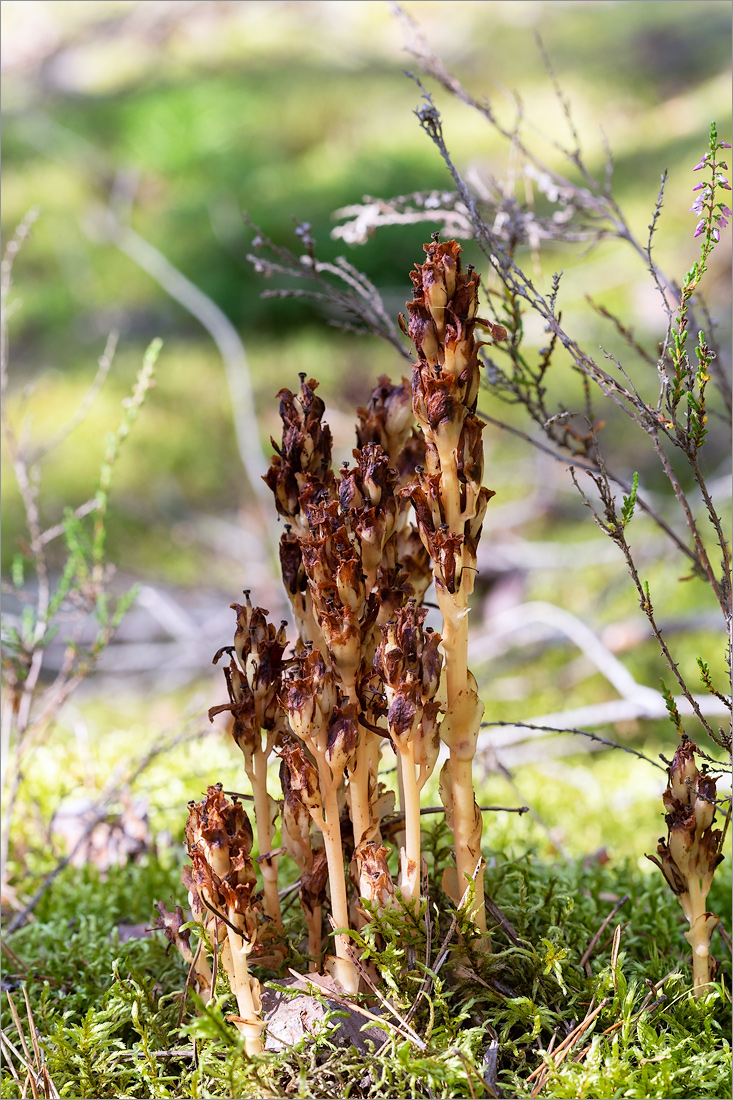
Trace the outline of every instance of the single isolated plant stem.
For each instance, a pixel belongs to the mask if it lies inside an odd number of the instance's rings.
[[[337,929],[349,929],[349,919],[338,801],[338,781],[334,782],[326,761],[319,763],[319,776],[323,789],[323,816],[318,823],[322,832],[328,863],[332,918]],[[337,934],[335,938],[336,955],[332,965],[333,975],[346,993],[357,994],[359,987],[359,976],[342,937]]]
[[[271,805],[272,801],[267,791],[267,758],[269,753],[265,750],[260,749],[253,754],[253,768],[247,773],[253,790],[258,848],[261,854],[259,865],[263,880],[265,911],[272,919],[277,927],[282,927],[282,918],[278,888],[278,857],[270,854],[272,850],[273,828]]]
[[[670,765],[668,786],[663,795],[668,829],[668,839],[660,838],[656,855],[647,857],[660,868],[681,906],[690,926],[685,936],[692,949],[693,994],[697,997],[704,996],[713,976],[709,949],[712,936],[720,917],[706,910],[706,900],[712,884],[715,869],[723,859],[722,849],[724,830],[714,829],[716,806],[716,778],[698,769],[695,758],[697,747],[684,733]]]
[[[203,802],[189,804],[189,816],[186,828],[186,845],[193,864],[184,870],[184,883],[188,886],[193,912],[205,929],[214,931],[216,955],[219,929],[226,927],[226,939],[221,948],[221,960],[227,974],[240,1011],[234,1023],[245,1038],[246,1053],[251,1056],[262,1053],[262,1028],[259,982],[249,974],[248,959],[257,940],[259,915],[253,904],[256,877],[250,856],[253,837],[251,824],[240,802],[236,799],[229,803],[220,784],[208,788]]]
[[[224,652],[231,654],[230,663],[225,672],[230,702],[209,710],[210,719],[222,711],[231,711],[233,718],[232,735],[243,754],[245,771],[251,783],[254,798],[256,830],[264,887],[265,911],[277,928],[283,928],[277,880],[278,857],[271,855],[277,804],[269,795],[267,789],[267,766],[277,738],[283,730],[284,717],[279,701],[283,667],[283,656],[287,643],[284,622],[279,630],[267,621],[267,611],[252,605],[248,591],[245,591],[245,605],[235,603],[231,605],[238,615],[233,647],[226,647],[215,655],[214,664]]]
[[[409,489],[422,540],[432,560],[437,600],[443,618],[442,645],[445,661],[446,712],[440,732],[451,753],[442,777],[441,792],[455,843],[457,880],[443,884],[457,905],[467,884],[476,876],[472,915],[481,933],[486,931],[482,872],[475,873],[481,859],[482,820],[473,795],[472,764],[483,711],[475,680],[467,666],[468,634],[468,602],[474,585],[477,547],[487,503],[493,493],[482,486],[483,468],[482,424],[475,412],[480,380],[474,328],[477,320],[479,278],[470,267],[465,274],[461,271],[460,246],[454,241],[439,243],[436,233],[431,244],[425,246],[427,260],[410,274],[415,288],[413,301],[407,304],[410,335],[419,357],[413,368],[413,410],[426,439],[425,467],[418,469],[416,483]],[[506,330],[501,326],[482,322],[496,340],[506,338]]]

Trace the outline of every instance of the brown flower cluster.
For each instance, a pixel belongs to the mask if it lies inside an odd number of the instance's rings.
[[[306,919],[312,968],[324,965],[348,993],[358,992],[360,978],[343,932],[397,903],[420,908],[420,792],[436,765],[442,737],[452,754],[441,783],[455,836],[456,864],[452,893],[457,901],[480,870],[480,820],[473,793],[470,766],[483,707],[466,664],[468,598],[473,586],[477,544],[490,491],[483,487],[482,425],[475,414],[478,380],[476,328],[478,276],[461,270],[458,244],[432,242],[426,261],[413,272],[414,301],[408,304],[409,331],[418,352],[411,383],[380,378],[365,408],[359,409],[353,463],[332,471],[332,441],[315,381],[301,374],[298,392],[279,391],[282,436],[264,479],[285,522],[279,550],[283,579],[294,613],[298,636],[289,652],[284,623],[277,627],[250,600],[232,605],[237,617],[234,644],[220,649],[229,699],[209,713],[229,712],[253,795],[264,905],[257,901],[251,827],[239,801],[228,802],[219,787],[210,787],[203,802],[192,805],[186,833],[191,865],[186,877],[195,914],[214,953],[218,947],[240,1005],[238,1023],[253,1051],[259,1042],[258,990],[246,962],[284,949],[277,872],[280,853],[286,851],[299,868],[299,896]],[[399,879],[394,883],[380,829],[381,818],[394,810],[394,795],[380,783],[380,759],[385,749],[397,757],[404,840],[399,853]],[[444,625],[440,634],[425,628],[424,594],[433,578]],[[175,916],[161,912],[161,921],[180,950],[193,958],[189,941],[177,928]],[[334,928],[334,954],[322,960],[323,909],[328,904]],[[279,756],[280,799],[270,795],[268,767]],[[474,920],[484,930],[482,894],[477,881]],[[204,953],[198,973],[204,991],[208,964]],[[281,848],[274,847],[278,817]]]
[[[439,718],[442,708],[441,703],[435,698],[440,682],[442,659],[439,649],[440,636],[423,628],[427,610],[411,600],[397,612],[396,618],[382,627],[382,638],[374,659],[374,667],[383,683],[387,706],[387,729],[398,759],[402,799],[405,816],[405,845],[401,851],[399,887],[405,900],[415,904],[419,902],[420,849],[420,791],[435,768],[439,751]]]
[[[396,618],[382,627],[382,639],[375,655],[374,666],[382,680],[388,705],[387,726],[390,737],[398,752],[412,742],[420,772],[417,782],[421,788],[434,768],[439,751],[438,721],[442,704],[435,698],[440,682],[442,659],[439,649],[440,636],[423,626],[428,610],[411,600],[397,612]]]
[[[278,927],[282,926],[278,889],[277,858],[270,855],[278,806],[267,792],[267,763],[276,743],[287,727],[279,699],[285,667],[284,655],[287,644],[284,621],[278,629],[267,621],[267,611],[251,604],[249,592],[245,592],[246,605],[235,603],[231,605],[237,616],[234,645],[221,650],[213,657],[216,664],[224,652],[230,655],[230,663],[224,670],[230,702],[211,708],[209,718],[229,710],[233,718],[231,735],[243,754],[245,771],[251,783],[254,799],[258,846],[261,854],[260,865],[264,880],[265,911]]]
[[[476,332],[479,278],[470,266],[462,271],[459,245],[454,241],[441,243],[436,236],[425,249],[428,258],[411,273],[415,296],[407,306],[409,321],[402,324],[415,345],[418,357],[413,369],[412,388],[413,412],[425,438],[425,461],[406,490],[413,505],[421,539],[431,559],[437,600],[443,618],[442,645],[445,658],[446,719],[440,734],[451,753],[441,778],[441,793],[456,845],[456,873],[445,878],[444,886],[457,904],[472,879],[475,883],[474,917],[480,929],[485,931],[481,850],[481,817],[475,803],[471,769],[483,708],[467,665],[468,605],[477,566],[477,549],[487,505],[494,493],[482,485],[483,467],[482,423],[475,414],[480,378]],[[507,337],[505,328],[482,321],[495,340]]]
[[[200,803],[190,802],[185,834],[191,865],[184,870],[184,884],[189,888],[189,900],[194,916],[213,940],[215,953],[221,945],[221,959],[240,1011],[235,1023],[244,1036],[248,1054],[261,1053],[261,1006],[259,982],[249,972],[248,959],[256,949],[261,918],[253,899],[256,883],[254,867],[250,858],[253,839],[252,827],[240,801],[228,801],[220,784],[208,788],[206,796]]]
[[[698,997],[703,994],[713,975],[712,959],[709,952],[711,938],[720,918],[706,910],[705,902],[711,887],[715,869],[724,858],[722,852],[723,830],[713,828],[716,812],[716,777],[698,769],[695,756],[698,747],[684,735],[670,764],[668,786],[663,795],[668,829],[667,839],[660,838],[656,856],[647,857],[659,866],[691,926],[685,935],[693,950],[693,990]]]
[[[276,452],[264,480],[273,492],[278,513],[293,521],[302,521],[302,500],[317,498],[323,487],[333,476],[330,469],[332,440],[330,428],[321,421],[325,410],[324,402],[314,394],[318,384],[313,380],[306,382],[306,375],[302,372],[300,389],[296,395],[286,389],[279,391],[280,413],[283,424],[282,444],[271,441]]]

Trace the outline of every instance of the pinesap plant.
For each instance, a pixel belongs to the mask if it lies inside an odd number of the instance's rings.
[[[472,767],[484,711],[467,659],[467,628],[478,541],[492,491],[482,485],[484,423],[503,423],[478,411],[482,366],[494,397],[522,407],[547,438],[542,449],[569,461],[571,475],[597,525],[622,551],[642,608],[690,712],[717,747],[730,753],[730,731],[712,727],[671,653],[626,534],[636,508],[641,508],[692,562],[694,573],[711,587],[730,631],[730,553],[719,512],[698,459],[706,437],[710,381],[715,377],[728,412],[731,397],[710,339],[699,329],[694,361],[685,346],[707,261],[731,212],[718,193],[729,188],[714,125],[708,152],[697,167],[712,172],[694,202],[702,253],[677,292],[652,261],[652,238],[661,209],[663,186],[657,200],[645,255],[669,321],[656,365],[660,388],[656,403],[643,396],[621,365],[611,374],[565,330],[557,305],[560,276],[544,298],[518,263],[518,218],[499,236],[452,163],[433,101],[426,92],[418,117],[452,172],[457,192],[434,198],[412,195],[409,210],[426,221],[462,217],[501,284],[487,299],[489,318],[479,318],[479,276],[470,265],[463,270],[458,242],[434,235],[411,275],[415,291],[400,325],[417,352],[410,381],[380,378],[366,408],[358,410],[354,467],[331,468],[331,438],[314,380],[302,375],[298,392],[279,392],[283,434],[265,478],[285,525],[279,548],[282,572],[298,635],[289,652],[284,625],[269,624],[264,609],[234,603],[238,627],[225,671],[229,701],[213,711],[228,710],[252,785],[264,888],[264,905],[253,902],[248,847],[219,826],[219,817],[240,820],[243,810],[214,787],[192,808],[186,838],[197,876],[187,878],[208,947],[230,943],[220,956],[241,1009],[235,1021],[253,1053],[261,1043],[257,983],[233,951],[254,961],[287,953],[277,898],[277,857],[284,849],[297,862],[312,971],[323,965],[343,994],[353,998],[371,981],[356,949],[368,924],[396,910],[421,912],[420,792],[437,763],[441,741],[448,752],[439,785],[455,858],[441,882],[475,956],[491,951],[483,892],[482,819],[474,796]],[[664,798],[668,834],[655,857],[690,924],[694,993],[702,997],[715,974],[709,940],[719,920],[704,907],[719,862],[731,808],[716,796],[715,759],[689,740],[673,694],[662,685],[679,738]],[[594,392],[615,403],[650,440],[687,524],[691,546],[660,517],[640,490],[638,474],[627,484],[612,471],[598,438],[602,426],[593,408]],[[260,271],[314,281],[314,297],[332,297],[370,330],[395,343],[395,330],[374,287],[347,263],[321,264],[307,225],[299,228],[305,255],[297,258],[258,235],[255,247],[274,250],[275,259],[254,258]],[[618,237],[631,237],[608,191],[587,175],[584,187],[545,177],[541,184],[556,200],[612,223]],[[580,414],[550,415],[546,380],[558,347],[564,348],[584,382],[585,406]],[[398,767],[400,807],[404,822],[397,880],[389,872],[383,822],[393,809],[393,796],[380,783],[379,763],[385,744],[393,748]],[[716,569],[669,450],[686,461],[714,532],[722,560]],[[352,224],[369,231],[398,220],[409,201],[404,198],[362,210]],[[266,791],[267,760],[278,754],[282,789],[281,850],[271,850],[277,806]],[[533,354],[523,346],[525,309],[539,311],[550,334],[549,346]],[[425,628],[424,594],[432,580],[442,620],[440,635]],[[335,953],[322,958],[323,911],[329,903]],[[700,661],[703,685],[727,706],[731,704]],[[605,309],[595,307],[638,352],[631,333]],[[240,853],[218,863],[218,844]],[[718,809],[726,816],[724,828],[714,828]],[[334,276],[350,289],[334,289]]]
[[[457,907],[464,906],[479,935],[486,933],[481,846],[482,817],[475,800],[471,765],[484,709],[467,662],[468,614],[476,567],[476,550],[491,492],[483,486],[482,424],[475,413],[480,381],[476,325],[501,341],[507,329],[478,317],[478,274],[462,269],[458,242],[441,242],[436,234],[413,272],[414,293],[404,325],[418,351],[411,384],[380,379],[358,421],[353,467],[331,468],[331,437],[314,381],[302,376],[297,394],[285,389],[279,394],[283,432],[266,478],[285,524],[280,544],[281,569],[299,633],[289,655],[284,622],[277,628],[245,592],[246,603],[232,605],[238,619],[233,644],[216,654],[230,658],[224,670],[230,700],[210,713],[232,712],[232,736],[242,751],[251,785],[264,891],[261,908],[253,901],[252,831],[240,800],[229,801],[219,785],[210,787],[203,802],[192,804],[185,838],[192,865],[185,875],[195,914],[213,951],[218,951],[241,1010],[235,1021],[252,1053],[260,1051],[258,984],[246,964],[286,950],[278,896],[277,855],[272,849],[275,820],[282,806],[281,843],[300,869],[300,897],[307,924],[312,968],[321,965],[322,911],[328,886],[336,952],[323,963],[345,994],[357,995],[363,978],[347,933],[398,903],[418,913],[422,878],[420,792],[436,766],[441,739],[450,752],[441,774],[441,796],[455,845],[455,868],[444,875],[444,889]],[[396,883],[390,872],[381,827],[395,800],[379,779],[383,746],[391,744],[397,760],[404,831]],[[424,597],[432,579],[444,625],[440,636],[425,627]],[[279,805],[267,792],[267,763],[273,753],[279,754],[283,800]],[[162,923],[170,930],[172,922],[161,906]],[[349,878],[356,884],[349,910]],[[201,988],[212,988],[206,971]]]

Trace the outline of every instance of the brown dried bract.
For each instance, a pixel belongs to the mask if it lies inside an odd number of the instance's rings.
[[[290,519],[299,515],[302,503],[301,494],[305,476],[310,475],[321,487],[329,481],[332,439],[329,427],[321,421],[326,407],[321,399],[314,394],[317,384],[313,379],[306,381],[306,374],[300,374],[301,384],[297,395],[285,388],[279,392],[281,417],[283,424],[282,441],[280,447],[272,440],[276,454],[272,457],[270,467],[263,479],[273,492],[278,513]]]
[[[395,888],[387,863],[388,849],[370,842],[366,842],[359,845],[355,852],[355,861],[359,868],[359,897],[377,907],[377,913],[396,905]]]

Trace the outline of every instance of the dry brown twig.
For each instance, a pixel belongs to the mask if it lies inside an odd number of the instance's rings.
[[[32,1049],[32,1054],[29,1049],[20,1015],[10,992],[6,994],[12,1017],[21,1045],[22,1053],[12,1043],[4,1030],[0,1034],[4,1057],[10,1067],[14,1078],[21,1085],[22,1095],[26,1095],[26,1090],[29,1085],[34,1098],[42,1097],[46,1100],[59,1100],[60,1094],[50,1077],[45,1062],[44,1053],[34,1019],[27,990],[23,987],[26,1012],[26,1021],[28,1026]],[[21,1083],[13,1060],[18,1062],[26,1071],[25,1081]]]
[[[577,1042],[585,1034],[608,1003],[608,999],[604,999],[594,1008],[589,1010],[582,1022],[570,1032],[562,1042],[553,1048],[551,1057],[545,1062],[536,1068],[527,1078],[527,1082],[536,1081],[532,1094],[533,1098],[538,1096],[551,1073],[553,1068],[557,1068],[568,1056]]]

